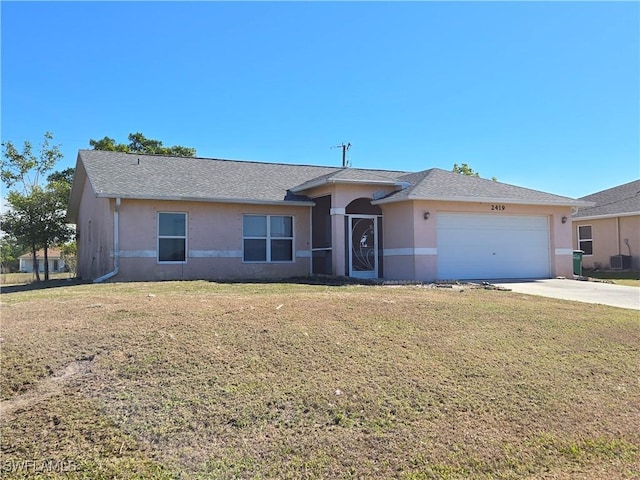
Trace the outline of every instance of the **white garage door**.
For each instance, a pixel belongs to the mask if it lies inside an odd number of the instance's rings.
[[[438,213],[437,222],[437,256],[438,278],[442,280],[449,279],[547,278],[550,276],[550,242],[548,220],[547,216],[473,214],[453,213]]]

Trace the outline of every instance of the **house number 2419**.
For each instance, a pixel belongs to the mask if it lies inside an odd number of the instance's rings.
[[[506,209],[505,205],[492,204],[491,207],[491,211],[503,211]]]

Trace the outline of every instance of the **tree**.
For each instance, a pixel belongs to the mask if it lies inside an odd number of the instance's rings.
[[[61,257],[64,262],[66,268],[75,276],[77,272],[77,244],[75,241],[66,243],[61,247]]]
[[[460,166],[456,163],[455,163],[452,170],[455,173],[463,174],[464,175],[471,176],[480,177],[479,173],[474,171],[468,164],[464,163],[463,162]],[[492,179],[493,181],[497,181],[497,177],[493,176]]]
[[[460,166],[456,163],[455,163],[452,170],[453,172],[463,174],[463,175],[479,177],[479,173],[475,172],[468,164],[464,163],[463,162]]]
[[[5,235],[0,238],[0,256],[2,273],[8,273],[17,272],[19,269],[19,258],[24,251],[24,247],[19,244],[16,239],[7,235]]]
[[[99,140],[90,139],[89,144],[96,150],[115,151],[122,152],[146,154],[154,154],[172,156],[194,157],[197,151],[193,148],[176,145],[169,147],[164,147],[161,141],[147,138],[141,133],[136,133],[128,134],[129,144],[117,144],[114,139],[106,136]]]
[[[70,188],[73,182],[75,170],[73,167],[71,167],[61,171],[57,171],[51,174],[47,177],[47,181],[51,183],[52,182],[63,182],[67,184]]]
[[[38,281],[40,280],[36,254],[39,247],[44,249],[45,280],[49,280],[48,261],[48,247],[68,240],[72,234],[72,230],[66,223],[66,211],[70,189],[62,178],[69,173],[59,172],[49,176],[54,178],[43,186],[41,178],[52,170],[56,162],[62,158],[59,146],[49,144],[53,137],[52,133],[46,132],[38,155],[34,155],[31,143],[25,140],[21,153],[10,140],[1,144],[4,150],[0,171],[0,177],[7,188],[19,187],[8,191],[7,200],[10,209],[0,217],[2,230],[30,249],[33,259],[34,272]]]

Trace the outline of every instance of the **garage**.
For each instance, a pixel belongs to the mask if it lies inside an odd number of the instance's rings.
[[[550,278],[550,246],[549,223],[547,216],[525,215],[446,213],[439,212],[437,218],[437,275],[439,280],[465,279]]]

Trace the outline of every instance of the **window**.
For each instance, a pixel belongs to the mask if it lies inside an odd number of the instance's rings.
[[[585,225],[583,226],[578,226],[578,249],[583,251],[585,255],[593,255],[593,248],[592,227],[589,225]]]
[[[187,213],[176,213],[160,212],[158,215],[158,262],[186,262],[186,231]]]
[[[293,216],[262,215],[243,215],[243,261],[248,262],[293,262]]]

